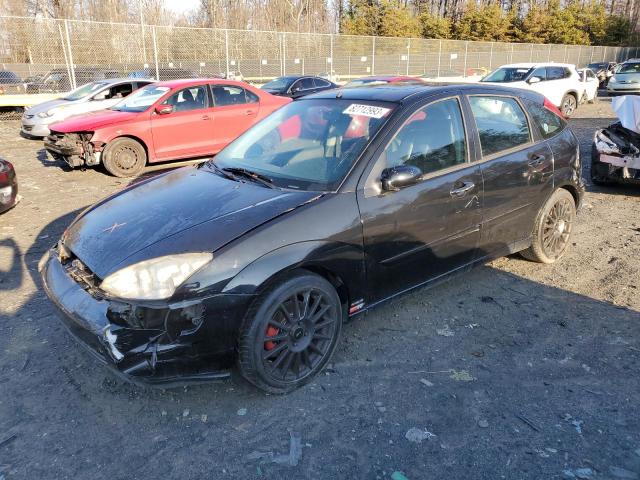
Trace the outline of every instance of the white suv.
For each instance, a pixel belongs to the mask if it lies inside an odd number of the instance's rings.
[[[501,66],[483,78],[480,82],[493,83],[511,86],[535,91],[543,95],[559,108],[565,117],[570,117],[576,109],[583,90],[575,65],[554,63],[520,63]]]

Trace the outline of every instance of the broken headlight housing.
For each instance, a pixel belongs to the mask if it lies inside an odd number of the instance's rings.
[[[100,287],[103,291],[118,298],[132,300],[161,300],[169,298],[182,283],[195,272],[212,260],[212,253],[187,253],[160,257],[140,262],[112,273],[103,280]]]

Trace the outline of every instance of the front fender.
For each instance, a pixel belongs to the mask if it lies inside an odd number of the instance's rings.
[[[351,299],[359,299],[364,297],[365,281],[364,256],[360,246],[340,242],[324,241],[304,241],[279,248],[257,259],[240,271],[223,289],[221,293],[240,294],[256,294],[264,284],[276,275],[285,271],[300,268],[307,268],[311,270],[329,274],[344,284]]]

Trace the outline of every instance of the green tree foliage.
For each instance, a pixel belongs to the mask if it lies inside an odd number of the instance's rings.
[[[437,16],[431,14],[427,12],[423,12],[418,18],[420,24],[422,37],[430,39],[449,39],[452,34],[452,23],[449,18]]]
[[[473,0],[455,0],[460,8],[449,9],[449,0],[442,0],[431,4],[426,0],[350,0],[342,16],[341,33],[360,35],[376,35],[398,37],[415,37],[472,40],[589,45],[629,45],[634,25],[629,16],[612,13],[601,0],[548,0],[542,1],[500,0],[484,0],[480,2]],[[446,16],[434,12],[438,11],[457,12]]]
[[[511,24],[509,18],[502,8],[496,4],[491,4],[477,7],[473,2],[465,11],[455,26],[454,30],[456,38],[464,40],[484,40],[503,41],[508,40],[508,34]]]

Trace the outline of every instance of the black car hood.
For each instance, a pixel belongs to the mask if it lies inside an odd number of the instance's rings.
[[[317,192],[294,192],[272,189],[256,184],[239,182],[224,178],[214,173],[207,167],[202,168],[186,167],[137,184],[101,201],[84,212],[72,223],[63,236],[63,244],[100,278],[104,278],[111,273],[148,255],[140,254],[148,251],[149,257],[177,254],[186,251],[214,251],[246,232],[318,196]],[[187,230],[197,226],[198,233],[190,236]]]

